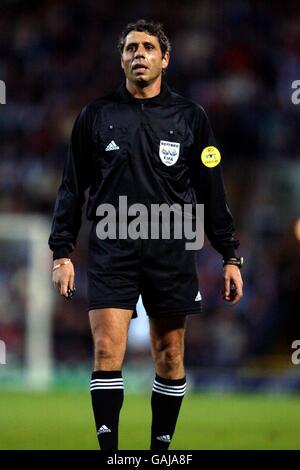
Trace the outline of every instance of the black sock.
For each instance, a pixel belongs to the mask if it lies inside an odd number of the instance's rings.
[[[156,375],[153,386],[152,391],[151,403],[152,411],[151,445],[151,450],[159,450],[164,451],[168,449],[174,432],[183,397],[186,389],[186,378],[178,379],[174,380],[162,378]]]
[[[123,402],[124,393],[122,376],[121,371],[96,371],[92,373],[90,389],[98,439],[101,450],[118,450],[118,433],[119,415]]]

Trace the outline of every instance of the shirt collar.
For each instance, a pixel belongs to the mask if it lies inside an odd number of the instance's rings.
[[[171,96],[171,91],[167,84],[163,81],[162,81],[160,93],[154,97],[143,100],[142,99],[134,98],[127,89],[124,81],[121,86],[116,90],[116,94],[117,98],[119,101],[124,103],[133,102],[146,101],[150,103],[156,104],[160,104],[162,105],[167,103]]]

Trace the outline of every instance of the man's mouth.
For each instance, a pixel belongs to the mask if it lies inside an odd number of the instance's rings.
[[[132,70],[146,70],[149,68],[146,65],[138,63],[137,63],[132,66]]]

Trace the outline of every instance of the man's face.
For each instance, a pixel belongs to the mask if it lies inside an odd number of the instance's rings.
[[[163,58],[158,38],[145,32],[131,31],[127,36],[121,58],[121,65],[128,80],[136,84],[145,86],[148,84],[153,82],[161,74],[163,69],[167,68],[169,61],[169,55],[168,51]]]

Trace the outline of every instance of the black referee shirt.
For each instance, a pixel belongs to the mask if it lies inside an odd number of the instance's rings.
[[[90,187],[87,209],[87,219],[95,220],[98,205],[102,203],[110,203],[117,209],[120,195],[127,195],[128,204],[141,203],[148,207],[151,203],[171,205],[175,203],[182,205],[200,203],[204,204],[205,220],[205,232],[212,245],[218,252],[227,257],[234,256],[239,243],[234,237],[234,229],[232,217],[227,204],[222,174],[221,163],[211,169],[201,162],[201,153],[204,148],[216,145],[206,113],[201,106],[170,90],[167,84],[163,81],[160,95],[145,100],[133,98],[124,84],[113,94],[96,99],[83,108],[76,120],[73,128],[67,157],[65,162],[62,181],[57,195],[49,244],[54,253],[54,259],[65,257],[74,249],[81,222],[81,213],[85,198],[85,190]],[[162,154],[164,141],[169,149],[175,148],[176,162],[168,165],[163,161]]]

